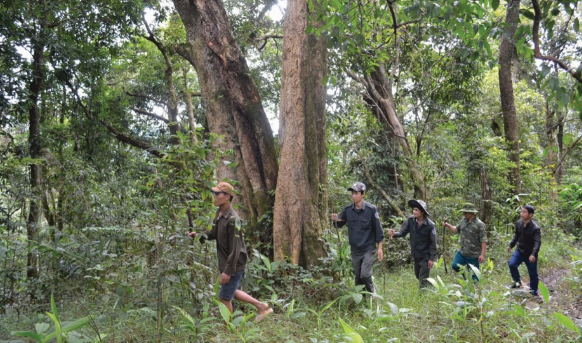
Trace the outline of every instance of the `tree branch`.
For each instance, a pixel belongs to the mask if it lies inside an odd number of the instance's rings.
[[[146,99],[154,102],[165,107],[167,107],[167,103],[163,101],[156,99],[148,95],[141,93],[132,93],[128,91],[125,90],[125,88],[124,88],[124,92],[128,95],[133,97],[137,97]]]
[[[577,140],[569,147],[568,147],[567,151],[564,153],[556,167],[554,168],[553,173],[554,175],[562,165],[565,158],[574,148],[582,139],[582,136],[581,136],[577,138]]]
[[[269,38],[274,39],[281,39],[284,37],[281,35],[267,35],[258,38],[254,38],[253,41],[258,42],[264,41],[263,42],[263,44],[256,48],[260,51],[265,47],[267,43]]]
[[[538,59],[552,62],[559,66],[562,69],[566,71],[575,79],[582,84],[582,75],[578,74],[574,69],[568,66],[558,58],[551,56],[546,56],[541,53],[539,43],[539,29],[541,18],[541,11],[538,0],[532,0],[532,4],[534,9],[534,19],[532,31],[533,31],[534,57]]]
[[[136,108],[132,108],[132,110],[140,114],[142,114],[155,119],[162,121],[167,124],[171,123],[170,122],[167,118],[160,116],[154,113],[153,113],[143,110]]]
[[[116,139],[123,142],[147,151],[153,155],[160,158],[164,157],[165,153],[162,152],[153,147],[152,147],[150,143],[133,138],[127,135],[122,133],[111,125],[105,122],[104,120],[98,119],[99,122],[103,125],[114,135]],[[75,96],[76,102],[81,108],[86,117],[90,120],[93,120],[93,117],[81,100],[78,94],[77,90],[68,79],[66,81],[67,85],[71,90]]]
[[[114,135],[117,140],[141,149],[146,151],[159,158],[163,158],[166,154],[153,147],[150,143],[136,139],[126,134],[121,132],[111,125],[102,120],[99,121],[108,129],[109,133],[110,132]]]

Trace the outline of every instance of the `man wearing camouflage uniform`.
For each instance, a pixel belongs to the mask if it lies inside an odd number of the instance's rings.
[[[454,258],[452,263],[452,267],[457,273],[461,268],[470,264],[478,269],[480,265],[484,260],[487,247],[487,237],[485,224],[480,220],[476,216],[477,211],[474,204],[469,203],[465,203],[460,211],[464,214],[464,218],[459,223],[456,227],[446,222],[442,225],[446,227],[453,233],[460,233],[461,246]],[[473,274],[472,279],[479,282],[477,275]]]

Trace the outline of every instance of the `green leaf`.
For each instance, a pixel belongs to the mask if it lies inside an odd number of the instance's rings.
[[[525,316],[526,314],[524,308],[517,304],[515,304],[514,307],[516,314],[520,315],[521,316]]]
[[[551,13],[553,16],[557,16],[560,12],[559,8],[553,8],[551,11]]]
[[[547,287],[541,282],[539,284],[539,289],[540,293],[542,296],[545,302],[548,303],[550,298],[549,291]]]
[[[477,278],[481,279],[481,274],[479,269],[473,265],[471,264],[468,265],[471,267],[471,268],[473,272],[477,277]]]
[[[397,306],[397,305],[394,304],[390,302],[388,302],[388,304],[392,313],[395,315],[398,315],[399,314],[399,310]]]
[[[216,301],[219,307],[219,310],[223,319],[226,323],[230,323],[231,318],[231,314],[230,310],[226,307],[226,305],[221,302],[217,300]]]
[[[575,18],[573,22],[573,28],[576,33],[578,33],[580,30],[580,22],[578,18]]]
[[[48,330],[50,326],[48,323],[36,323],[35,326],[36,332],[40,334],[41,334]]]
[[[76,320],[76,321],[68,323],[64,325],[63,324],[62,330],[64,333],[76,330],[86,325],[89,321],[89,317],[85,317],[81,318]]]
[[[352,342],[361,343],[363,343],[363,340],[361,336],[347,324],[340,318],[339,317],[339,321],[344,331],[347,335],[349,337],[352,339]]]
[[[336,299],[327,304],[320,312],[321,313],[325,312],[328,309],[338,300],[340,299],[338,298],[336,298]]]
[[[494,11],[499,7],[500,1],[498,0],[491,0],[491,6]]]
[[[580,328],[567,316],[563,314],[556,312],[553,313],[553,314],[563,326],[579,334],[581,333]]]
[[[551,71],[552,69],[548,65],[544,64],[542,64],[542,70],[541,70],[539,78],[542,79],[546,77]]]
[[[11,335],[16,336],[26,337],[34,339],[37,342],[42,342],[43,335],[32,332],[17,331],[13,331],[12,330]]]
[[[58,320],[58,313],[55,301],[54,300],[54,294],[51,293],[51,308],[52,312]]]
[[[535,16],[536,15],[532,12],[528,10],[524,9],[520,9],[520,13],[527,18],[531,20],[534,20]]]
[[[549,81],[549,85],[550,89],[554,92],[558,92],[559,90],[559,80],[556,76],[552,76]]]

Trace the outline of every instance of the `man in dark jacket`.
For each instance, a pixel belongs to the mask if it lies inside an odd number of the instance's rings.
[[[339,216],[336,213],[332,214],[332,220],[336,222],[339,228],[347,223],[355,278],[355,286],[364,285],[366,290],[373,295],[376,295],[372,275],[372,268],[376,251],[376,244],[378,244],[378,260],[382,261],[383,257],[382,242],[384,236],[378,213],[377,208],[373,205],[364,201],[366,187],[362,182],[357,182],[348,189],[351,193],[352,203],[346,206],[342,211]]]
[[[388,230],[391,237],[405,237],[409,232],[411,236],[410,239],[411,252],[414,259],[414,264],[415,274],[420,284],[420,288],[424,288],[430,284],[426,279],[430,277],[430,269],[433,267],[437,252],[437,239],[435,223],[428,219],[429,214],[427,210],[426,202],[419,200],[409,200],[408,205],[413,208],[413,215],[409,217],[401,226],[397,233],[392,229]]]
[[[515,232],[512,240],[508,248],[508,252],[511,253],[512,248],[517,245],[517,249],[510,258],[509,267],[513,281],[512,288],[517,288],[521,287],[521,283],[520,274],[518,268],[521,263],[525,263],[527,267],[530,279],[530,292],[533,296],[538,294],[538,286],[539,280],[537,266],[538,255],[541,244],[541,230],[537,223],[532,220],[535,211],[533,206],[529,205],[524,205],[521,209],[520,215],[522,219],[515,222]]]
[[[219,300],[233,313],[232,298],[254,305],[258,309],[258,314],[255,321],[259,322],[268,314],[274,312],[267,303],[262,303],[245,292],[237,289],[245,271],[248,258],[239,216],[231,204],[234,194],[234,189],[232,185],[226,182],[221,182],[211,189],[214,196],[214,205],[218,207],[211,229],[207,234],[208,240],[216,240],[216,245],[220,276],[220,282],[221,288],[219,294]],[[193,238],[197,236],[197,232],[189,232],[189,236]]]

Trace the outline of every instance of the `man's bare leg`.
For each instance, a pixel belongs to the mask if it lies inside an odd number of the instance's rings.
[[[262,321],[265,315],[272,313],[273,311],[267,303],[263,303],[254,298],[245,292],[241,290],[236,290],[234,297],[238,300],[244,302],[249,303],[256,307],[258,311],[258,314],[256,320],[258,322]]]

